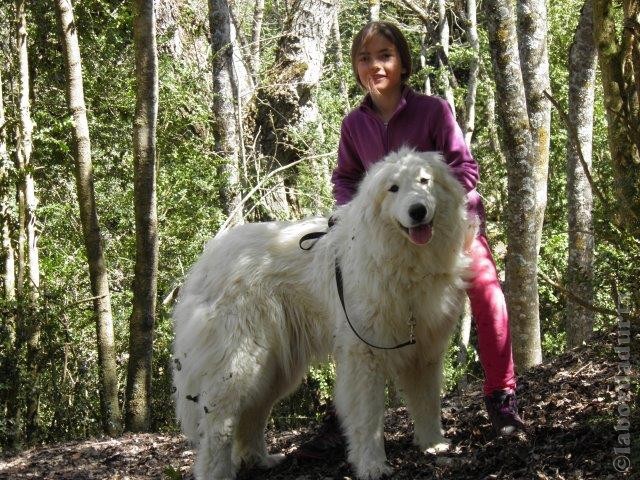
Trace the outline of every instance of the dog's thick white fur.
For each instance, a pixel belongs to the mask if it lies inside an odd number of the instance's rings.
[[[463,249],[469,234],[463,189],[449,172],[440,155],[403,149],[373,166],[365,176],[353,201],[337,210],[337,224],[308,251],[300,249],[298,242],[305,233],[326,229],[327,219],[319,218],[293,223],[266,223],[241,225],[212,239],[188,275],[175,308],[174,379],[177,416],[186,435],[198,446],[194,473],[199,480],[233,479],[241,463],[274,466],[283,456],[267,454],[263,431],[274,402],[296,389],[310,363],[333,353],[337,366],[335,404],[348,444],[348,457],[359,479],[376,479],[392,470],[386,462],[383,432],[385,376],[393,379],[404,398],[415,423],[415,443],[423,450],[447,445],[441,429],[440,404],[443,358],[464,299],[464,278],[468,263]],[[369,342],[386,347],[407,341],[410,335],[409,320],[414,319],[416,344],[390,351],[372,349],[357,338],[348,325],[337,292],[334,267],[336,257],[343,271],[346,311],[358,333]]]

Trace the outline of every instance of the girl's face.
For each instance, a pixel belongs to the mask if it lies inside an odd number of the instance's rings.
[[[356,58],[357,73],[361,83],[370,93],[379,93],[383,95],[400,89],[401,85],[402,75],[405,71],[402,65],[398,51],[396,46],[381,34],[375,34],[361,48],[358,52]]]

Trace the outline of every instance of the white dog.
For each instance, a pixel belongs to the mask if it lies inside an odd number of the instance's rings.
[[[268,455],[263,432],[274,402],[295,390],[310,364],[333,352],[337,367],[335,403],[348,443],[348,458],[360,479],[376,479],[392,471],[385,458],[383,428],[385,376],[391,377],[404,397],[415,424],[415,442],[422,450],[447,445],[441,429],[440,404],[443,358],[464,299],[464,276],[469,262],[463,251],[469,235],[464,192],[438,154],[401,150],[373,166],[364,178],[354,199],[337,211],[338,222],[308,251],[298,247],[303,234],[326,229],[326,219],[318,218],[292,223],[267,223],[243,225],[215,237],[189,273],[175,308],[174,378],[177,415],[184,433],[199,447],[194,472],[199,480],[233,479],[242,461],[271,468],[283,455]],[[364,342],[386,348],[403,343],[414,337],[416,343],[392,350],[377,349]],[[344,278],[344,309],[336,285],[336,276]]]

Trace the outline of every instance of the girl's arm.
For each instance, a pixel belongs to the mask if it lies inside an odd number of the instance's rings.
[[[467,192],[475,189],[479,178],[479,168],[477,163],[471,154],[466,144],[462,133],[453,115],[450,105],[444,100],[440,100],[441,111],[438,120],[438,128],[434,128],[435,136],[435,143],[438,150],[442,152],[445,160],[451,169],[454,175],[463,186]]]
[[[359,184],[365,172],[362,162],[358,156],[353,142],[345,125],[345,121],[343,121],[338,149],[338,157],[337,166],[332,174],[333,194],[337,205],[342,205],[350,201],[356,193]]]

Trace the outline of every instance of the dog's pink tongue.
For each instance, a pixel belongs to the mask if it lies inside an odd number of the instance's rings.
[[[428,224],[409,228],[409,235],[412,242],[419,245],[427,243],[430,239],[432,235],[432,225]]]

